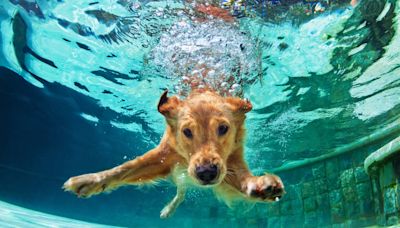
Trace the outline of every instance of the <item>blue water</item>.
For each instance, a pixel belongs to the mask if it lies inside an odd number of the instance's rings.
[[[78,1],[31,1],[3,0],[0,6],[0,184],[0,224],[7,224],[12,227],[34,227],[44,223],[48,226],[82,226],[69,218],[95,223],[119,226],[163,226],[238,225],[236,219],[247,213],[263,213],[260,207],[245,206],[247,210],[232,210],[219,202],[206,190],[193,189],[172,219],[163,221],[158,218],[161,209],[175,193],[175,189],[169,182],[162,182],[155,186],[122,188],[110,194],[104,194],[88,199],[79,199],[62,191],[61,185],[70,176],[107,169],[136,157],[157,145],[164,128],[164,121],[155,108],[159,96],[165,88],[177,93],[185,91],[182,81],[184,60],[200,61],[207,50],[216,51],[208,62],[219,72],[232,72],[239,63],[244,70],[234,78],[242,83],[237,93],[252,100],[254,109],[248,115],[247,124],[246,159],[254,173],[261,173],[289,163],[319,156],[371,134],[384,127],[394,123],[400,116],[400,67],[399,1],[369,0],[361,1],[354,7],[347,1],[336,1],[323,12],[307,15],[307,6],[301,0],[263,7],[251,1],[247,16],[237,18],[237,26],[226,25],[222,34],[216,23],[209,23],[203,28],[197,28],[183,9],[188,6],[179,1]],[[188,48],[196,54],[189,57],[182,54],[174,66],[168,52],[174,45]],[[182,21],[189,24],[192,36],[175,39],[174,34],[182,30]],[[225,39],[211,47],[201,42],[205,32],[209,35],[207,42],[219,36]],[[247,45],[244,52],[234,52],[239,44]],[[252,222],[239,225],[257,226]],[[61,216],[55,217],[38,212]]]

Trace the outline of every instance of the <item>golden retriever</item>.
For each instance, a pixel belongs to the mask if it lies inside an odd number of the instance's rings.
[[[161,219],[171,216],[184,198],[185,190],[190,183],[199,186],[206,186],[212,188],[216,194],[227,201],[240,198],[253,201],[260,201],[264,202],[278,200],[284,193],[284,185],[279,177],[271,174],[266,174],[262,176],[253,176],[244,160],[243,149],[245,130],[244,126],[245,114],[253,108],[248,100],[235,97],[223,97],[213,91],[199,90],[194,90],[184,101],[175,96],[168,98],[166,90],[162,95],[158,104],[158,111],[165,116],[167,126],[163,137],[157,147],[137,158],[114,168],[96,173],[87,174],[73,177],[66,181],[63,187],[66,191],[70,191],[81,197],[87,197],[112,190],[126,184],[140,184],[171,176],[177,187],[177,193],[173,200],[161,211]]]

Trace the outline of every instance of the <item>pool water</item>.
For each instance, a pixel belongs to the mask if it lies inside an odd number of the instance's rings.
[[[244,6],[234,10],[228,3],[235,23],[196,14],[195,6],[201,2],[128,0],[86,1],[3,0],[0,7],[0,225],[14,227],[89,227],[112,226],[135,227],[184,226],[312,227],[392,225],[399,223],[400,187],[386,193],[386,186],[396,186],[400,179],[397,175],[389,185],[381,181],[382,192],[375,186],[374,177],[365,174],[363,163],[366,157],[393,140],[399,135],[400,97],[400,0],[273,1],[235,1]],[[124,187],[110,194],[104,194],[88,199],[79,199],[61,189],[62,184],[71,176],[108,169],[142,154],[158,144],[164,129],[164,121],[155,106],[165,88],[184,98],[191,90],[187,82],[201,76],[206,78],[197,87],[206,86],[219,89],[221,93],[249,98],[254,108],[247,116],[246,159],[253,173],[274,172],[281,176],[288,191],[279,203],[250,205],[245,203],[232,209],[217,200],[209,190],[191,189],[174,216],[166,220],[159,219],[159,212],[175,193],[175,188],[169,181],[141,187]],[[398,163],[394,162],[395,175],[400,173]],[[225,3],[214,1],[221,6]]]

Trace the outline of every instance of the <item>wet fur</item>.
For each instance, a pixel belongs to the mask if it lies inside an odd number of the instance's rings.
[[[63,187],[66,191],[70,191],[81,197],[86,197],[113,190],[123,185],[133,184],[138,185],[156,180],[171,177],[177,188],[177,193],[173,200],[161,211],[161,217],[165,218],[171,216],[184,198],[186,188],[190,185],[205,186],[196,178],[195,167],[204,164],[214,164],[218,166],[220,171],[215,183],[206,186],[212,188],[218,197],[229,203],[237,199],[266,202],[276,200],[284,194],[284,186],[279,177],[269,174],[261,176],[253,176],[244,160],[243,147],[245,132],[244,123],[246,114],[252,107],[249,101],[234,97],[222,97],[211,91],[195,90],[186,100],[181,100],[176,97],[168,97],[166,92],[161,96],[158,107],[158,111],[165,116],[167,124],[164,135],[157,147],[141,156],[109,170],[73,177],[66,181]],[[224,136],[217,135],[217,129],[222,123],[229,126],[228,132]],[[193,139],[188,138],[181,132],[185,128],[190,128],[193,132]]]

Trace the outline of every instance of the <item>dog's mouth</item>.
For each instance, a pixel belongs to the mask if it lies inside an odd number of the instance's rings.
[[[212,181],[205,181],[199,180],[197,177],[197,179],[200,184],[200,185],[207,186],[211,186],[219,184],[221,182],[217,179]]]

